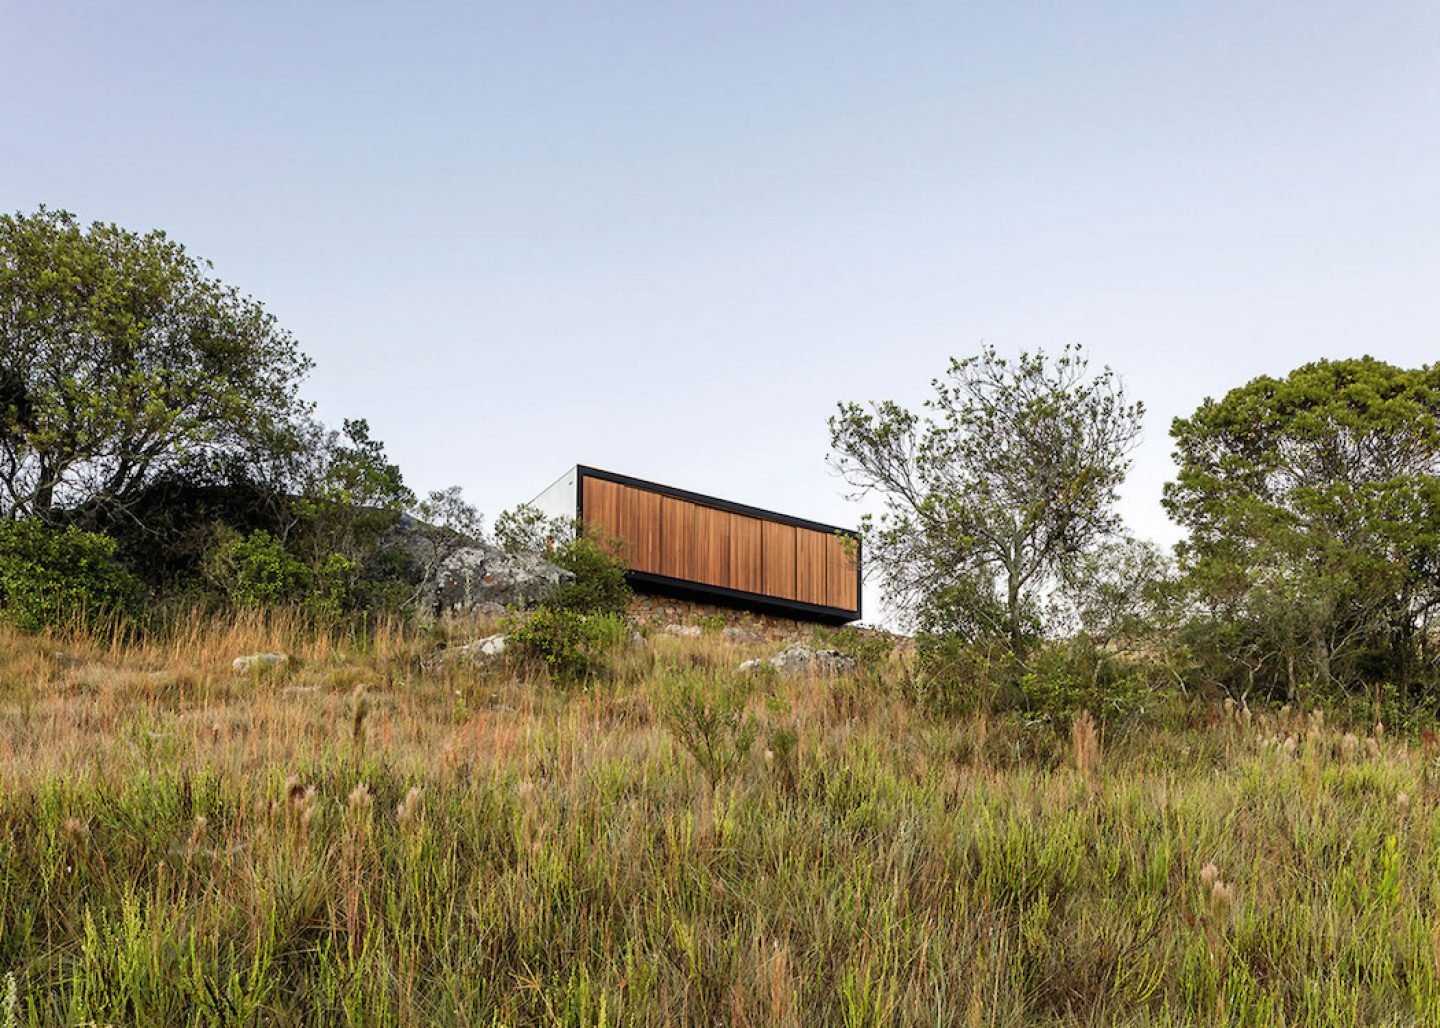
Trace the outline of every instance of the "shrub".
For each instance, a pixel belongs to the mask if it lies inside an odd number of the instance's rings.
[[[963,714],[1011,708],[1022,703],[1017,685],[1019,670],[1018,662],[1008,647],[995,640],[971,642],[953,634],[923,633],[916,637],[916,668],[909,685],[909,691],[916,702],[944,714]]]
[[[548,556],[551,563],[574,574],[575,580],[563,586],[546,605],[550,607],[585,614],[621,615],[628,610],[633,594],[625,579],[627,565],[618,555],[617,547],[585,535],[580,534]]]
[[[512,621],[508,627],[508,642],[519,648],[521,652],[543,664],[555,681],[570,684],[605,675],[609,671],[608,655],[628,639],[628,628],[618,617],[608,614],[584,614],[573,610],[546,605],[537,608],[526,616]]]
[[[1103,722],[1117,720],[1139,711],[1150,686],[1147,669],[1138,662],[1117,656],[1081,637],[1071,641],[1049,645],[1034,654],[1020,680],[1025,706],[1032,713],[1067,720],[1083,711],[1089,711]]]
[[[749,696],[748,684],[742,677],[730,676],[715,678],[692,671],[676,671],[663,675],[657,683],[654,700],[659,715],[673,736],[693,757],[713,787],[738,769],[748,757],[759,730],[759,724],[745,709]],[[793,756],[793,746],[787,749],[787,757]]]
[[[288,551],[280,540],[261,529],[244,536],[222,525],[217,531],[217,542],[205,558],[205,575],[234,603],[243,606],[266,606],[298,600],[309,590],[313,576],[308,566]]]
[[[94,626],[117,617],[127,618],[137,615],[141,591],[139,583],[116,559],[116,542],[106,535],[84,531],[72,526],[61,529],[51,528],[35,520],[0,522],[0,605],[8,619],[24,631],[39,631],[49,627]]]

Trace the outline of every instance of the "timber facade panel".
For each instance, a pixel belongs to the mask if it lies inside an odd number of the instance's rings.
[[[860,557],[858,536],[855,532],[579,465],[534,502],[548,513],[563,514],[573,496],[574,516],[597,537],[618,542],[634,588],[718,601],[802,618],[841,623],[860,617]]]

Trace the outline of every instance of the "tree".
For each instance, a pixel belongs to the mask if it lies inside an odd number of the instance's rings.
[[[210,267],[158,231],[141,234],[98,222],[84,229],[72,214],[41,208],[33,214],[0,215],[0,516],[53,519],[60,509],[95,511],[124,509],[151,481],[182,462],[220,461],[305,411],[295,389],[311,364],[259,303],[210,276]]]
[[[976,356],[952,361],[946,376],[933,382],[935,393],[923,418],[890,401],[867,405],[843,402],[829,421],[835,465],[860,496],[877,495],[885,506],[879,517],[862,520],[869,563],[883,574],[888,599],[918,611],[922,627],[980,636],[1003,636],[1016,656],[1022,658],[1030,638],[1039,632],[1041,598],[1082,552],[1120,527],[1113,503],[1139,435],[1143,406],[1128,402],[1119,379],[1108,367],[1093,377],[1080,347],[1068,346],[1053,362],[1041,351],[1008,361],[989,346]]]
[[[1440,598],[1440,364],[1405,370],[1368,357],[1309,363],[1280,380],[1263,375],[1215,400],[1207,399],[1189,419],[1176,419],[1172,427],[1179,476],[1166,487],[1165,504],[1172,517],[1191,532],[1180,551],[1185,572],[1212,619],[1230,626],[1229,634],[1264,648],[1257,661],[1293,695],[1302,676],[1324,689],[1339,677],[1344,685],[1366,678],[1406,678],[1414,671],[1421,641],[1420,627]]]

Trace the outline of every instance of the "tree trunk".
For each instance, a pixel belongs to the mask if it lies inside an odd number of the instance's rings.
[[[1323,631],[1318,629],[1312,634],[1311,647],[1311,654],[1315,677],[1315,683],[1324,694],[1328,694],[1332,684],[1331,667],[1331,656],[1329,647]]]
[[[1010,640],[1012,651],[1017,659],[1023,660],[1024,654],[1023,634],[1019,617],[1020,603],[1020,584],[1019,577],[1012,572],[1007,579],[1007,610],[1009,625]]]

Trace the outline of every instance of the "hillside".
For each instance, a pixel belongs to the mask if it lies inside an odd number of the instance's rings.
[[[227,1024],[1012,1024],[1433,1023],[1440,1018],[1440,832],[1431,744],[1372,727],[1328,726],[1322,717],[1171,702],[1104,738],[1079,724],[942,716],[915,698],[902,656],[864,645],[860,673],[837,678],[734,674],[741,660],[775,652],[776,642],[732,645],[715,633],[617,644],[605,682],[565,691],[525,667],[436,660],[437,638],[382,630],[360,640],[308,634],[281,618],[207,622],[133,648],[103,640],[54,642],[0,630],[0,976],[0,1023]],[[298,658],[280,669],[237,675],[234,656],[273,648]]]

